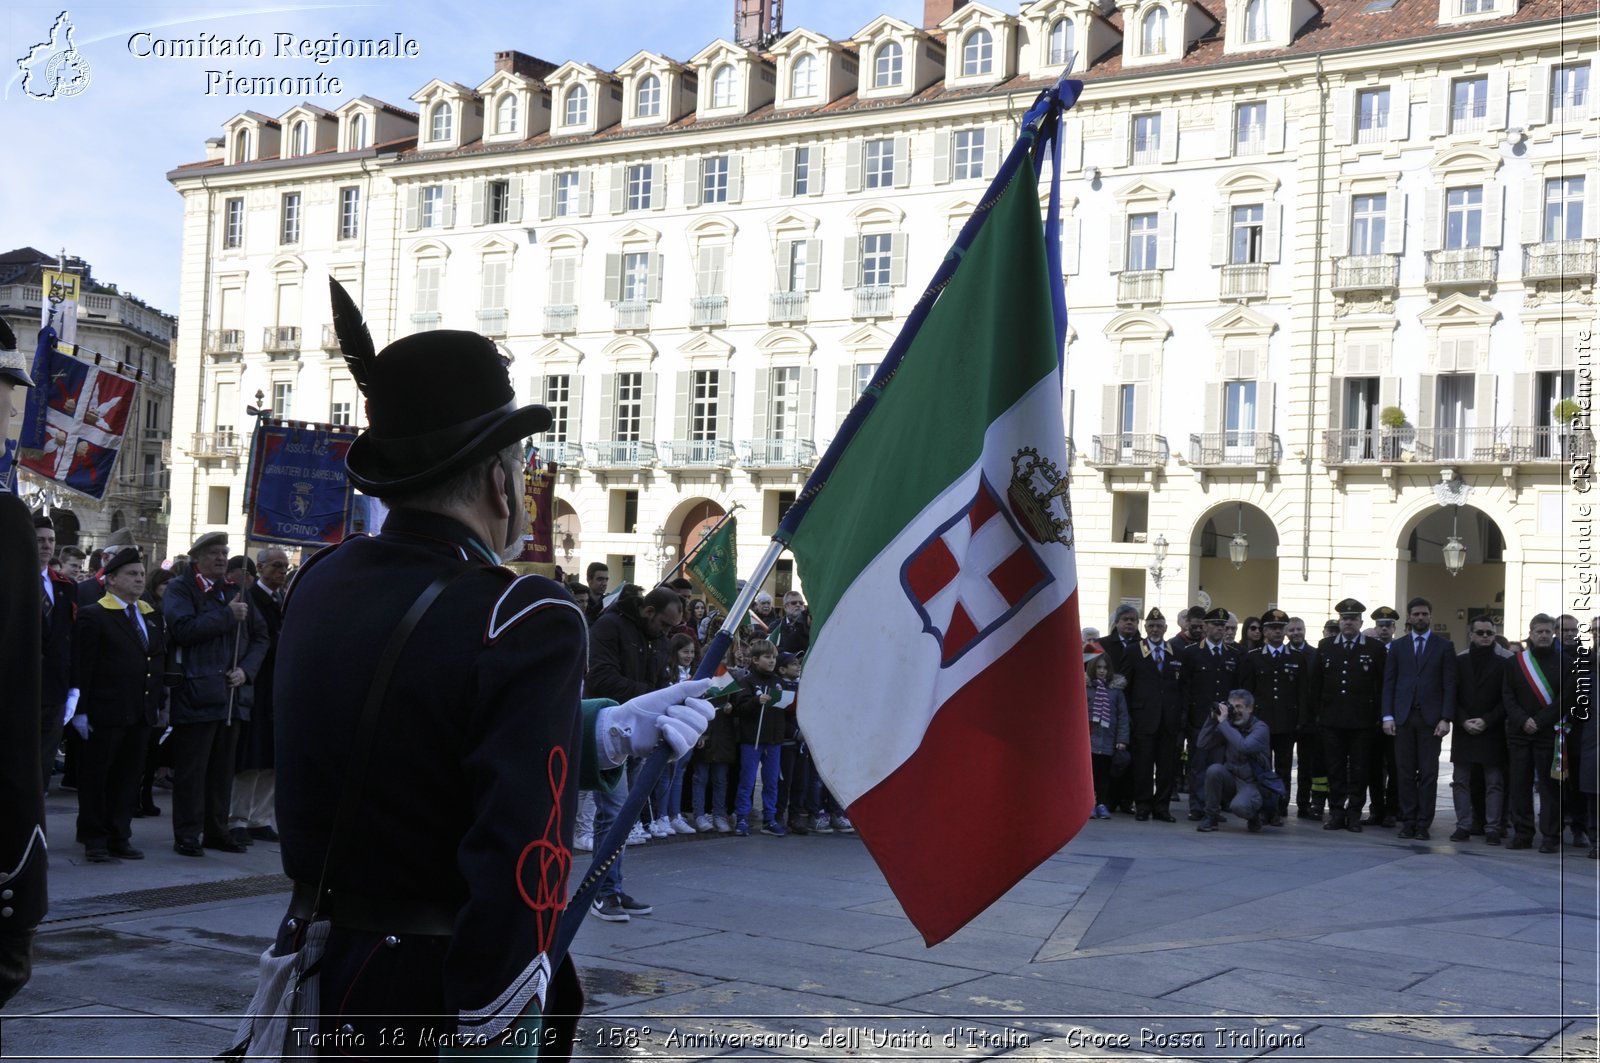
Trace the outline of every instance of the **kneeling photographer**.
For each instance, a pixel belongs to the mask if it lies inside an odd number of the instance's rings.
[[[1197,830],[1204,832],[1215,831],[1221,821],[1223,805],[1246,820],[1251,832],[1260,830],[1264,796],[1256,781],[1257,772],[1269,765],[1270,746],[1268,725],[1254,716],[1255,698],[1250,691],[1238,689],[1229,692],[1227,703],[1218,703],[1200,730],[1196,745],[1203,750],[1222,753],[1222,761],[1208,766],[1204,776],[1205,812]]]

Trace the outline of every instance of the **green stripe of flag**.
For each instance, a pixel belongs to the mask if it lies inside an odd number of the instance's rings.
[[[1035,169],[1025,160],[978,233],[962,263],[932,309],[878,403],[849,444],[824,489],[817,496],[788,546],[799,564],[815,626],[820,627],[857,575],[936,497],[979,459],[987,427],[1044,377],[1056,371],[1058,347],[1050,307],[1049,281]]]

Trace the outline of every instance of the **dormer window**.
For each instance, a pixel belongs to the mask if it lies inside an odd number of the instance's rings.
[[[1168,14],[1164,7],[1155,7],[1146,13],[1141,24],[1140,47],[1142,56],[1161,55],[1166,53]]]
[[[234,162],[239,163],[250,161],[252,142],[250,129],[241,129],[235,134],[234,143],[235,153]]]
[[[518,99],[514,93],[508,92],[500,96],[496,105],[496,121],[495,130],[497,134],[513,134],[518,131],[519,121]]]
[[[1075,27],[1071,19],[1066,17],[1056,20],[1050,27],[1048,33],[1048,65],[1053,66],[1067,66],[1075,53]]]
[[[736,101],[736,74],[732,64],[721,64],[712,74],[712,90],[711,107],[716,108],[732,107]]]
[[[290,156],[295,157],[306,155],[308,144],[308,125],[303,119],[295,122],[291,129],[290,146]]]
[[[564,126],[582,126],[588,122],[589,98],[587,88],[582,85],[575,85],[568,92],[565,99],[563,122]]]
[[[642,118],[659,116],[661,103],[661,83],[659,77],[650,73],[639,81],[636,91],[636,99],[635,116]]]
[[[815,55],[807,53],[801,55],[794,60],[791,72],[790,97],[797,99],[811,98],[818,94],[817,60]]]
[[[453,110],[449,102],[441,101],[434,106],[431,113],[429,137],[430,141],[447,141],[451,139],[453,126]]]
[[[368,117],[363,114],[356,114],[351,118],[349,137],[348,150],[357,151],[366,148],[368,143]]]
[[[1256,43],[1268,41],[1270,34],[1268,16],[1268,0],[1248,0],[1245,9],[1245,42]]]
[[[1495,0],[1461,0],[1460,10],[1462,15],[1473,14],[1480,14],[1492,12],[1495,8]]]
[[[904,54],[902,46],[898,42],[891,41],[882,45],[877,51],[874,58],[873,87],[878,88],[899,87],[903,81]]]
[[[966,37],[963,47],[961,72],[963,76],[980,76],[992,73],[994,60],[993,36],[988,31],[980,28],[973,31]]]

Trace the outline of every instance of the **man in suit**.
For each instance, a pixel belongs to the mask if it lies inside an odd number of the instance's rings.
[[[42,662],[40,681],[41,740],[39,745],[43,786],[43,792],[47,792],[57,753],[62,741],[64,724],[79,696],[72,684],[72,638],[77,612],[76,585],[51,568],[57,544],[53,521],[47,515],[33,517],[40,572],[42,629],[41,634]]]
[[[1181,661],[1163,641],[1167,622],[1158,608],[1151,608],[1145,619],[1146,637],[1131,658],[1127,696],[1131,716],[1132,750],[1131,776],[1137,820],[1176,821],[1168,806],[1176,788],[1180,747],[1184,734],[1184,709],[1180,689]]]
[[[1255,716],[1267,724],[1274,769],[1287,787],[1291,778],[1297,729],[1303,714],[1307,685],[1308,663],[1303,655],[1289,648],[1284,638],[1289,618],[1282,609],[1267,609],[1260,619],[1267,643],[1245,654],[1239,686],[1255,695]],[[1287,791],[1283,797],[1263,808],[1263,816],[1270,825],[1281,825],[1288,804]],[[1309,765],[1302,765],[1302,775]]]
[[[1469,623],[1470,642],[1468,649],[1457,655],[1457,712],[1451,742],[1452,781],[1451,788],[1457,825],[1449,840],[1453,842],[1467,842],[1476,826],[1483,825],[1486,844],[1499,845],[1502,840],[1507,752],[1506,747],[1504,693],[1504,671],[1513,654],[1493,641],[1497,630],[1491,617],[1479,613]],[[1473,785],[1475,775],[1482,777],[1482,805],[1475,808]]]
[[[1133,605],[1124,603],[1117,608],[1113,617],[1111,633],[1100,640],[1114,675],[1128,676],[1141,644],[1138,631],[1139,621],[1137,610]]]
[[[1443,737],[1448,734],[1455,716],[1457,671],[1454,646],[1449,640],[1431,632],[1431,602],[1417,596],[1407,603],[1408,636],[1390,643],[1386,657],[1382,694],[1382,730],[1394,739],[1402,839],[1429,840],[1437,799],[1437,778]]]
[[[1334,606],[1339,616],[1337,633],[1320,641],[1311,673],[1311,688],[1307,703],[1312,722],[1317,728],[1329,779],[1329,812],[1323,829],[1360,832],[1370,734],[1380,718],[1385,649],[1378,641],[1361,635],[1361,621],[1366,606],[1351,597]]]
[[[275,781],[273,675],[277,642],[282,623],[282,603],[287,584],[288,558],[283,548],[272,546],[257,551],[256,578],[249,581],[246,596],[265,624],[268,648],[251,690],[250,714],[238,741],[229,820],[229,839],[236,844],[248,846],[254,841],[278,841],[278,835],[274,827],[274,799]]]
[[[136,547],[125,547],[107,556],[103,571],[106,594],[80,612],[75,631],[74,678],[81,695],[70,723],[83,742],[80,748],[77,833],[89,862],[106,863],[142,859],[144,854],[131,844],[131,824],[148,736],[160,708],[167,642],[161,616],[141,598],[145,583],[144,565]]]
[[[1220,757],[1220,752],[1203,750],[1198,744],[1200,730],[1215,715],[1218,705],[1227,703],[1229,692],[1239,688],[1239,675],[1244,656],[1239,647],[1225,645],[1226,627],[1230,613],[1225,609],[1218,607],[1202,614],[1204,637],[1199,643],[1188,647],[1181,654],[1180,690],[1185,712],[1189,754],[1188,777],[1190,804],[1189,818],[1197,822],[1205,816],[1205,799],[1203,784],[1206,768]]]

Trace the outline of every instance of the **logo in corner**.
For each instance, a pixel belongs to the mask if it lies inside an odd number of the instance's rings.
[[[1013,513],[1027,534],[1037,543],[1055,542],[1071,547],[1073,540],[1068,479],[1053,462],[1043,458],[1035,448],[1020,449],[1013,457],[1013,476],[1007,490],[1008,502]]]
[[[26,95],[34,99],[51,100],[78,95],[88,87],[90,80],[89,64],[72,42],[75,29],[68,11],[62,10],[51,29],[49,39],[32,46],[24,57],[17,59],[17,65],[23,73],[22,88]]]

